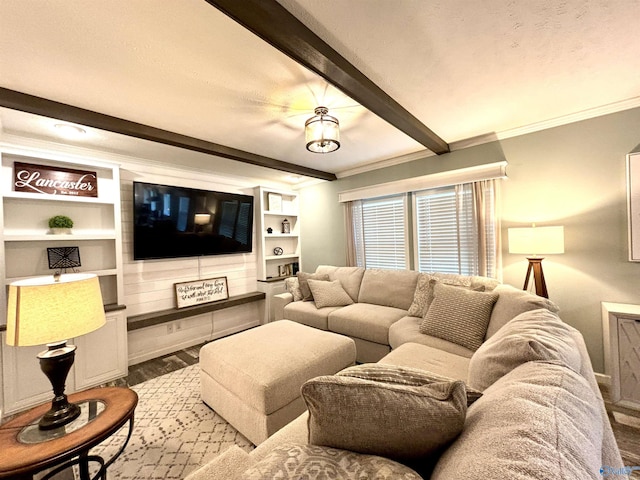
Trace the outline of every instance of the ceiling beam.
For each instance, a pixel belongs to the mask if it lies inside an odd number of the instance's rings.
[[[43,98],[0,87],[0,106],[16,110],[57,119],[163,144],[246,163],[299,175],[331,181],[336,180],[335,174],[301,166],[192,137],[142,124]]]
[[[261,38],[297,62],[316,73],[351,97],[361,105],[406,134],[436,154],[448,153],[450,149],[447,143],[410,113],[300,21],[275,0],[205,0],[212,5]]]

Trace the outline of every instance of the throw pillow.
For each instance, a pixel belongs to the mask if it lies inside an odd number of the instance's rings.
[[[335,375],[362,379],[391,384],[408,385],[418,387],[435,383],[443,383],[456,381],[454,379],[427,371],[414,368],[375,363],[367,363],[346,368]],[[482,396],[482,392],[466,386],[467,406],[469,406]]]
[[[242,478],[249,480],[278,479],[286,480],[313,479],[332,479],[359,480],[365,479],[388,480],[419,480],[423,478],[413,470],[401,464],[379,456],[365,455],[349,451],[321,446],[297,444],[284,444],[275,448],[253,467],[245,471]]]
[[[297,276],[299,281],[299,284],[304,301],[312,301],[313,297],[312,293],[308,285],[308,280],[311,279],[318,280],[329,281],[330,279],[328,274],[314,274],[303,272],[298,272]]]
[[[434,298],[429,309],[420,326],[421,333],[437,337],[462,346],[470,350],[477,350],[484,340],[494,304],[498,298],[498,294],[491,292],[480,292],[468,289],[436,283],[434,287]]]
[[[334,306],[346,306],[354,303],[352,299],[342,286],[341,282],[339,280],[331,281],[325,281],[309,279],[308,284],[312,294],[316,307],[319,308]]]
[[[302,301],[303,297],[300,287],[299,281],[297,277],[287,277],[284,281],[285,290],[293,296],[293,301]]]
[[[418,280],[412,303],[408,311],[408,315],[416,317],[424,317],[433,299],[433,282],[432,284],[433,276],[426,274],[420,274]]]
[[[576,371],[580,371],[582,362],[579,349],[572,336],[572,328],[561,321],[557,315],[545,309],[539,309],[520,314],[509,322],[490,338],[472,355],[469,365],[469,383],[473,388],[483,391],[503,376],[523,363],[539,360],[546,361],[559,361]]]
[[[463,427],[467,408],[465,385],[462,381],[434,383],[418,386],[389,383],[337,375],[315,377],[303,385],[301,391],[309,411],[308,427],[310,444],[344,449],[366,454],[385,456],[400,461],[423,460],[431,455],[439,453],[440,449],[457,437]]]

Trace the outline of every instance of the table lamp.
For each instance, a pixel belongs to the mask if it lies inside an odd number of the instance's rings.
[[[30,346],[46,344],[48,349],[38,354],[41,368],[52,384],[54,395],[51,409],[39,420],[39,429],[49,430],[68,424],[80,415],[80,407],[68,401],[64,392],[67,375],[74,362],[76,346],[66,344],[67,340],[86,334],[103,326],[106,321],[99,282],[96,274],[65,274],[27,279],[9,284],[6,335],[6,344],[13,346]]]
[[[554,226],[536,227],[534,223],[532,227],[510,228],[508,230],[509,253],[516,254],[526,254],[529,262],[523,290],[527,290],[530,276],[533,271],[536,294],[545,298],[549,298],[542,266],[543,257],[539,255],[552,254],[560,254],[564,253],[564,226]]]

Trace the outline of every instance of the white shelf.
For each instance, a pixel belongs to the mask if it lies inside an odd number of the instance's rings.
[[[89,273],[94,274],[100,277],[114,276],[118,274],[118,269],[103,269],[105,270],[100,270],[86,271],[82,270],[77,273]],[[16,277],[8,277],[5,279],[7,284],[17,281],[24,280],[35,277],[32,275],[28,276]],[[47,274],[35,275],[39,277],[42,276],[47,276]],[[53,275],[53,269],[50,274]],[[72,273],[71,271],[66,273]]]
[[[277,256],[273,255],[269,256],[265,256],[265,260],[268,261],[278,260],[283,259],[290,259],[299,258],[299,254],[282,254],[284,255],[279,255]]]
[[[26,200],[34,200],[48,202],[75,202],[79,203],[102,204],[108,205],[113,203],[113,201],[96,197],[85,197],[65,195],[48,195],[24,192],[4,192],[2,195],[4,199],[8,199],[9,201],[13,201],[13,199]]]
[[[292,234],[274,233],[270,233],[272,234],[267,233],[264,237],[265,239],[274,238],[298,238],[298,234]]]
[[[297,213],[289,212],[269,211],[264,211],[263,214],[266,215],[275,216],[288,217],[286,216],[293,217],[298,217]]]
[[[94,240],[115,240],[117,235],[115,231],[78,231],[71,234],[66,234],[56,235],[48,233],[39,232],[17,231],[5,230],[4,239],[6,242],[37,241],[62,241],[67,242],[71,241]]]

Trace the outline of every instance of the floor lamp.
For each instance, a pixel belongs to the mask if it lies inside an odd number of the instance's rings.
[[[536,227],[534,223],[532,227],[508,228],[509,253],[516,254],[526,254],[529,262],[527,272],[523,289],[527,291],[531,274],[533,273],[534,282],[536,294],[548,299],[548,293],[542,267],[542,260],[545,258],[540,255],[553,254],[560,254],[564,253],[564,226],[556,226]]]

